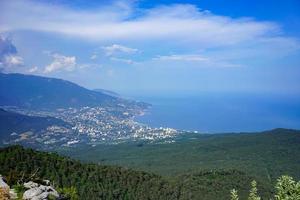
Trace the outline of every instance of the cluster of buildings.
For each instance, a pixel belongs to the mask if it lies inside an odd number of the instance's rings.
[[[90,107],[59,109],[53,112],[47,111],[31,111],[20,110],[17,112],[22,112],[23,114],[39,116],[51,116],[63,120],[67,125],[52,125],[43,130],[42,130],[37,133],[31,133],[25,137],[23,132],[24,141],[30,139],[30,142],[35,142],[52,147],[58,146],[71,146],[78,145],[82,143],[87,144],[94,145],[106,143],[118,143],[130,140],[153,140],[151,141],[170,139],[179,133],[177,130],[169,128],[153,128],[135,121],[135,117],[144,113],[143,109],[135,107],[131,108],[121,105],[118,106]],[[19,143],[21,139],[19,134],[14,136]]]

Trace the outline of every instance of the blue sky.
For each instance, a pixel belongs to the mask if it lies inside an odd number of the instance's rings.
[[[104,88],[123,93],[139,94],[146,93],[189,93],[196,94],[202,92],[245,92],[287,94],[300,94],[300,2],[296,0],[279,1],[263,0],[241,1],[218,0],[180,1],[171,0],[153,1],[148,0],[134,1],[72,1],[18,0],[14,1],[2,0],[0,4],[0,70],[7,72],[16,72],[61,78],[69,80],[89,88]]]

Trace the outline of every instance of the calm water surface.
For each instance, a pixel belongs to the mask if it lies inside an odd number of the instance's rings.
[[[135,98],[152,104],[152,108],[143,116],[136,118],[137,121],[156,127],[169,127],[186,130],[194,130],[211,133],[216,132],[221,132],[258,131],[276,128],[278,127],[300,129],[300,96],[278,95],[254,95],[246,94],[242,95],[232,94],[204,94],[195,96],[188,95],[186,96],[135,96]]]

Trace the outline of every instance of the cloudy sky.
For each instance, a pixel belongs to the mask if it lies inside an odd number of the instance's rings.
[[[47,1],[43,0],[0,0],[0,70],[6,73],[15,72],[61,78],[69,80],[89,88],[105,88],[126,94],[159,93],[189,93],[196,94],[202,92],[246,92],[290,94],[300,94],[300,0],[279,1],[263,0],[237,0],[233,1],[225,0],[209,0],[187,1],[172,0],[152,1],[148,0],[124,1],[86,1],[76,0],[72,1],[62,0]]]

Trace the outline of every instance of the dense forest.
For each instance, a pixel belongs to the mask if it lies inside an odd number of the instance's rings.
[[[62,156],[57,153],[42,152],[20,146],[11,146],[0,149],[0,174],[4,176],[8,183],[18,189],[21,182],[31,180],[38,181],[49,179],[58,191],[83,199],[179,199],[226,200],[238,195],[240,200],[247,199],[251,188],[250,182],[257,180],[257,195],[264,199],[273,198],[276,192],[274,186],[281,175],[290,175],[299,181],[300,173],[300,162],[299,158],[300,148],[300,135],[298,130],[276,129],[276,130],[259,133],[254,133],[210,135],[187,135],[177,138],[175,143],[165,144],[142,142],[134,142],[115,145],[101,145],[94,147],[79,147],[71,149],[60,149],[60,152],[70,156]],[[80,157],[81,161],[75,159]]]
[[[235,170],[203,171],[197,173],[175,178],[168,178],[150,173],[140,171],[136,171],[119,167],[106,166],[88,163],[83,164],[78,161],[52,153],[41,152],[30,149],[25,149],[20,146],[12,146],[0,149],[0,172],[5,178],[9,185],[18,185],[18,182],[30,179],[36,181],[44,179],[50,180],[54,186],[62,191],[71,188],[76,192],[80,199],[178,199],[230,199],[230,190],[233,188],[237,189],[241,198],[246,198],[250,187],[250,183],[253,178],[244,173]],[[258,183],[259,188],[259,194],[263,197],[268,197],[272,196],[272,189],[265,186],[264,183]]]
[[[246,133],[208,134],[197,134],[187,133],[177,138],[174,138],[175,142],[171,143],[161,143],[142,142],[140,141],[115,145],[99,145],[94,147],[88,146],[61,149],[60,152],[73,158],[88,162],[96,162],[108,165],[116,165],[150,172],[166,176],[176,176],[184,174],[198,173],[199,169],[208,171],[212,169],[217,170],[229,170],[234,169],[254,176],[256,180],[261,179],[261,181],[273,184],[279,176],[286,174],[300,180],[300,131],[288,129],[275,129],[270,131]]]

